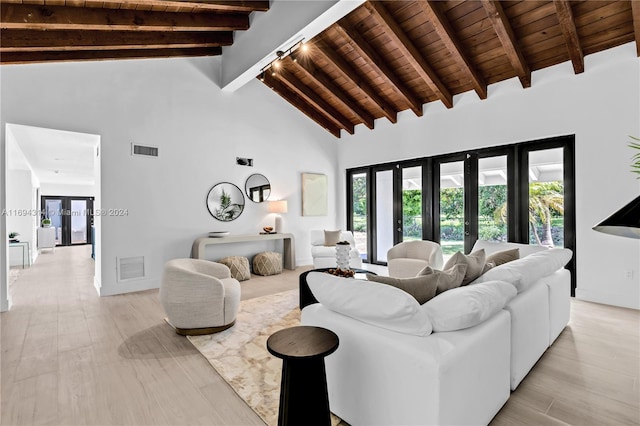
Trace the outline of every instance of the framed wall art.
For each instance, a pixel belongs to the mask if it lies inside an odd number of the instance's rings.
[[[326,174],[302,173],[302,216],[326,216],[328,213],[328,179]]]

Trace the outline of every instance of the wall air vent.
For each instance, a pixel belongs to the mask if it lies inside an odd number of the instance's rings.
[[[159,153],[159,148],[150,146],[144,146],[140,145],[132,144],[132,155],[146,156],[151,157],[158,157]]]
[[[144,278],[145,277],[145,273],[144,256],[136,256],[138,257],[117,258],[117,271],[118,281],[123,281],[135,279]]]

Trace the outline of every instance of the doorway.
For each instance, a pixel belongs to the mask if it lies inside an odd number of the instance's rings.
[[[46,218],[51,220],[51,225],[55,230],[55,239],[56,245],[62,246],[66,246],[92,243],[92,233],[90,232],[92,225],[93,197],[48,196],[41,196],[42,214],[42,219]]]

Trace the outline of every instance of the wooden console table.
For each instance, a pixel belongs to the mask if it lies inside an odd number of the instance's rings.
[[[289,233],[279,233],[277,234],[238,235],[233,235],[215,238],[207,237],[198,238],[193,242],[191,257],[198,259],[204,259],[206,246],[211,245],[250,242],[266,241],[271,240],[283,240],[283,267],[292,270],[296,270],[295,249],[295,244],[294,235]]]

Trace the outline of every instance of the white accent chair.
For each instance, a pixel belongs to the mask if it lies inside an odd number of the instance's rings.
[[[410,241],[402,242],[389,249],[387,253],[388,273],[390,277],[404,278],[415,277],[418,272],[426,266],[430,266],[434,269],[442,269],[444,263],[442,249],[440,244],[430,241],[424,240]]]
[[[311,254],[312,254],[314,268],[337,268],[336,255],[336,250],[335,246],[325,246],[325,237],[324,230],[320,229],[314,229],[310,231]],[[355,240],[352,231],[342,231],[340,237],[340,241],[347,241],[351,244],[351,249],[349,253],[349,266],[352,268],[362,268],[362,260],[356,246]]]
[[[166,262],[160,289],[160,299],[167,316],[167,322],[175,328],[177,333],[183,335],[198,335],[215,333],[231,327],[235,322],[240,302],[241,291],[239,282],[231,277],[229,268],[223,264],[199,259],[174,259]]]

